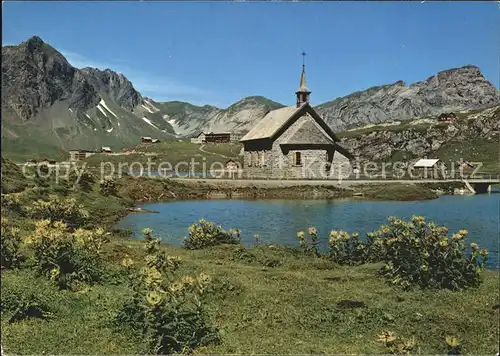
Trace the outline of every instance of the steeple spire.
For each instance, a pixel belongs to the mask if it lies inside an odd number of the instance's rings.
[[[302,74],[301,72],[300,84],[299,88],[296,93],[297,99],[297,107],[301,106],[302,104],[310,102],[309,101],[309,96],[311,92],[307,87],[306,85],[305,66],[305,59],[306,53],[303,51],[301,54],[303,57]]]

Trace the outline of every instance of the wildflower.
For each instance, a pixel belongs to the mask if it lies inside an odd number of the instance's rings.
[[[445,340],[447,345],[452,348],[455,348],[460,345],[460,343],[457,337],[448,335],[448,336],[445,337]]]
[[[297,236],[301,241],[304,237],[304,233],[305,232],[301,231],[297,233]]]
[[[185,276],[181,278],[180,283],[181,283],[185,286],[191,286],[195,283],[195,279],[193,277],[189,276]]]
[[[150,305],[155,306],[159,305],[161,303],[162,299],[161,293],[154,291],[147,293],[146,298],[147,301]]]
[[[414,216],[413,215],[412,220],[414,223],[417,222],[424,222],[425,220],[426,219],[422,216]]]
[[[396,338],[393,333],[394,332],[386,331],[379,335],[378,336],[378,341],[386,343],[390,343],[394,341],[395,341]]]
[[[148,285],[160,284],[163,280],[160,272],[155,268],[150,268],[146,270],[146,274],[145,283]]]
[[[357,233],[354,233],[350,236],[353,236],[351,237],[355,239],[359,237],[359,233],[355,232]]]
[[[479,246],[475,243],[471,243],[470,246],[473,250],[475,250],[479,249]]]
[[[315,227],[309,227],[308,231],[310,235],[316,235],[317,233],[317,231]]]
[[[210,276],[203,273],[200,273],[199,277],[198,275],[198,280],[203,283],[207,283],[211,282],[211,278]]]
[[[463,239],[464,235],[463,235],[459,233],[455,234],[454,235],[453,233],[452,238],[456,240],[460,240]]]
[[[428,266],[424,264],[425,265],[421,265],[420,270],[424,272],[428,271]]]
[[[481,255],[483,256],[487,256],[488,255],[488,251],[486,249],[482,249],[480,252]]]
[[[176,267],[180,264],[181,260],[181,258],[177,256],[168,256],[167,259],[167,264],[171,267]]]
[[[448,240],[446,239],[444,239],[440,241],[440,246],[442,247],[446,247],[448,244]]]
[[[60,275],[60,271],[59,267],[55,267],[57,268],[53,268],[50,272],[50,280],[54,281],[58,279]]]
[[[126,257],[122,259],[121,264],[122,266],[126,268],[131,266],[134,263],[132,259],[128,256],[126,256]]]
[[[170,285],[169,289],[172,293],[176,293],[182,291],[184,287],[185,286],[181,283],[177,281],[175,282],[174,282]]]
[[[458,233],[463,236],[464,236],[468,235],[468,230],[462,229],[458,231]]]

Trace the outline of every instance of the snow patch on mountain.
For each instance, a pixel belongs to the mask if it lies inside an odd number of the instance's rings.
[[[156,113],[150,108],[149,108],[146,106],[142,104],[140,105],[150,113]]]
[[[152,123],[148,118],[144,117],[142,119],[147,123],[157,129],[160,130],[157,126]]]
[[[104,109],[102,108],[100,102],[97,106],[97,110],[98,108],[104,116],[107,117],[107,115]]]
[[[98,108],[100,104],[101,105],[114,116],[118,119],[118,116],[109,108],[104,100],[104,99],[101,98],[101,99],[98,106]]]

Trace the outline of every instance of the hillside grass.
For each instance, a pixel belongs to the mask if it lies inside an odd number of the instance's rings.
[[[180,276],[203,272],[212,277],[213,287],[204,299],[209,323],[219,329],[221,343],[195,349],[195,354],[315,354],[324,353],[335,354],[388,353],[377,338],[383,331],[391,331],[403,338],[414,337],[422,354],[442,354],[446,352],[445,335],[455,335],[460,339],[465,354],[492,354],[498,351],[499,285],[498,271],[486,271],[484,283],[478,288],[458,292],[416,289],[405,291],[386,283],[377,273],[380,264],[368,264],[356,267],[340,267],[327,259],[307,255],[295,248],[267,244],[265,240],[260,245],[248,248],[238,245],[224,245],[198,250],[190,250],[163,244],[169,255],[181,257]],[[27,202],[55,193],[61,196],[77,198],[90,212],[89,226],[103,226],[112,234],[103,254],[105,265],[102,282],[74,292],[60,290],[43,277],[35,275],[29,261],[19,269],[2,271],[1,300],[13,295],[36,299],[50,308],[52,316],[48,318],[28,317],[19,321],[9,322],[12,312],[1,308],[2,348],[9,354],[147,354],[146,341],[132,332],[127,325],[116,325],[113,321],[123,304],[132,294],[125,270],[120,264],[125,256],[130,256],[138,268],[144,265],[145,257],[141,239],[130,238],[127,231],[113,229],[113,223],[146,193],[159,194],[167,190],[179,196],[194,190],[176,182],[142,178],[138,180],[125,178],[119,182],[117,196],[104,196],[99,193],[97,182],[89,192],[50,181],[25,180],[9,161],[2,161],[2,178],[23,179],[26,186],[37,185],[37,190],[25,190]],[[25,237],[33,233],[33,220],[2,210],[2,215],[8,213]]]
[[[140,162],[145,168],[148,162],[151,162],[151,170],[157,170],[160,163],[167,162],[173,167],[179,165],[179,171],[187,171],[191,169],[185,163],[195,162],[195,171],[201,172],[205,164],[207,171],[213,163],[215,169],[220,169],[224,167],[228,158],[239,159],[238,155],[241,148],[241,144],[224,143],[203,145],[204,152],[200,150],[202,145],[192,143],[185,140],[170,140],[152,144],[141,144],[131,149],[136,153],[117,155],[111,155],[99,154],[89,157],[84,161],[90,166],[99,166],[105,162],[110,162],[116,165],[120,163],[126,164],[130,167],[133,162]],[[168,168],[168,165],[163,164],[162,168]]]
[[[466,141],[451,141],[446,143],[435,152],[436,157],[445,162],[454,161],[452,162],[457,162],[462,158],[470,162],[480,162],[484,165],[480,169],[481,172],[496,174],[500,173],[500,142],[498,140],[488,140],[479,138],[477,139],[470,139]]]
[[[202,272],[209,274],[214,281],[214,291],[208,294],[206,303],[210,324],[219,327],[222,343],[197,349],[194,353],[215,354],[318,354],[322,353],[339,354],[386,353],[384,346],[376,340],[378,335],[387,330],[406,338],[414,337],[423,354],[445,353],[446,348],[444,340],[446,335],[457,335],[462,342],[465,353],[476,354],[492,354],[498,349],[498,310],[493,308],[498,302],[498,273],[490,270],[485,273],[485,282],[480,288],[461,292],[423,290],[403,291],[390,286],[376,275],[380,265],[365,265],[357,267],[339,267],[325,260],[305,256],[293,249],[267,245],[246,249],[239,246],[221,246],[195,251],[164,245],[170,254],[182,258],[180,274],[185,275]],[[8,324],[8,315],[2,314],[2,344],[6,352],[17,354],[136,354],[145,352],[145,342],[131,333],[125,325],[117,327],[111,322],[123,303],[132,293],[128,286],[118,278],[77,293],[58,291],[48,281],[34,276],[28,270],[6,271],[2,275],[2,294],[10,292],[12,284],[26,293],[38,293],[51,301],[55,316],[49,320],[32,318]],[[105,252],[109,268],[118,268],[117,264],[125,255],[132,256],[135,263],[140,265],[144,259],[140,240],[114,237]],[[66,336],[61,343],[61,334]]]

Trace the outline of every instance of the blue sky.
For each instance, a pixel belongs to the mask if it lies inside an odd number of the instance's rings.
[[[225,107],[246,96],[261,95],[284,104],[293,104],[301,70],[301,50],[307,51],[306,66],[308,85],[312,89],[311,102],[315,105],[373,86],[404,80],[407,84],[424,79],[441,70],[471,64],[479,66],[485,76],[499,87],[500,2],[261,2],[51,2],[3,2],[3,44],[17,44],[36,34],[63,53],[72,64],[78,67],[88,66],[107,67],[125,74],[142,94],[157,100],[181,100],[199,104],[210,104]]]

